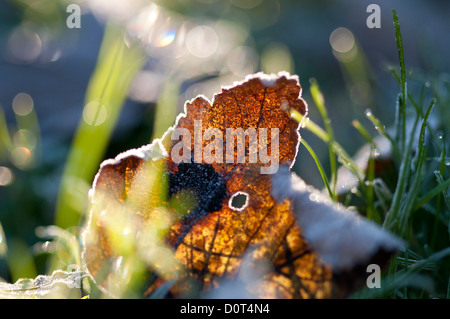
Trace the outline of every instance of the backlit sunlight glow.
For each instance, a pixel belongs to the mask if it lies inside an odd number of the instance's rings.
[[[137,45],[143,48],[150,59],[155,58],[160,59],[156,67],[159,70],[165,72],[166,65],[173,65],[173,61],[185,55],[187,51],[185,47],[186,29],[186,22],[184,18],[178,14],[166,11],[160,7],[153,4],[142,9],[139,14],[130,19],[126,24],[126,32],[125,41],[128,46]]]
[[[208,57],[214,54],[218,48],[219,40],[217,34],[214,29],[206,25],[200,25],[202,26],[197,26],[190,30],[187,35],[186,42],[186,46],[189,52],[193,55],[197,57],[204,58]]]
[[[0,202],[0,298],[148,299],[341,298],[407,298],[450,299],[450,200],[449,143],[450,125],[450,60],[444,57],[450,46],[443,31],[450,23],[445,14],[445,1],[429,1],[418,8],[398,2],[395,9],[366,3],[348,5],[341,1],[219,0],[0,0]],[[379,265],[381,286],[370,287],[368,265]],[[431,24],[411,23],[418,14]],[[166,312],[187,313],[170,306]]]
[[[162,47],[166,46],[170,44],[174,41],[176,33],[176,30],[172,29],[173,30],[169,30],[167,33],[161,35],[156,39],[155,43],[158,47]]]
[[[258,66],[258,60],[259,62],[258,55],[254,49],[248,46],[239,46],[230,52],[227,58],[227,65],[230,71],[237,76],[244,76],[253,73],[257,70]]]
[[[190,99],[198,91],[204,94],[215,93],[222,83],[233,81],[248,74],[256,72],[259,65],[259,56],[253,47],[248,44],[249,38],[249,32],[246,27],[238,23],[225,20],[215,20],[190,18],[167,10],[154,4],[146,7],[126,24],[126,34],[125,41],[128,46],[137,45],[143,48],[149,59],[144,68],[138,74],[133,82],[129,95],[133,99],[140,101],[157,101],[169,73],[177,81],[182,82],[188,79],[200,79],[205,76],[213,76],[213,78],[193,82],[185,91],[186,99]]]
[[[125,21],[129,19],[138,13],[142,8],[148,2],[144,0],[129,0],[125,1],[121,0],[90,0],[85,2],[89,5],[91,11],[98,17],[102,19],[107,20],[111,19],[117,21],[115,22]]]

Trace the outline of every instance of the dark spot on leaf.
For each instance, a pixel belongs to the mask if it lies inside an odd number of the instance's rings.
[[[198,204],[196,210],[190,214],[205,214],[209,212],[217,211],[221,209],[223,200],[226,196],[226,186],[222,176],[216,172],[211,164],[183,163],[179,163],[177,172],[170,172],[169,179],[169,197],[183,190],[191,190],[195,192],[198,198]],[[189,215],[185,217],[190,217]]]

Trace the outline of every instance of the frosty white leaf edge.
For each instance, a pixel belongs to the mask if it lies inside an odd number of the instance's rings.
[[[292,202],[294,213],[306,239],[313,249],[325,263],[333,267],[334,272],[349,270],[356,266],[368,264],[377,253],[382,252],[389,254],[398,250],[405,245],[402,241],[390,233],[353,211],[333,202],[312,186],[308,185],[287,167],[283,166],[272,177],[272,195],[274,199],[280,202],[287,198]]]

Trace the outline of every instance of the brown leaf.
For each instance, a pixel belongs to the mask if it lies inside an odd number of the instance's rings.
[[[278,166],[289,167],[295,160],[299,140],[298,125],[289,115],[289,108],[306,114],[307,104],[300,98],[301,88],[296,76],[281,73],[276,75],[255,74],[214,96],[212,103],[200,96],[185,104],[186,112],[178,117],[175,126],[166,133],[162,141],[157,140],[149,146],[128,152],[103,163],[93,185],[91,216],[84,235],[85,250],[83,256],[90,273],[105,290],[112,291],[122,284],[116,274],[132,251],[147,261],[147,266],[154,276],[150,280],[146,295],[153,293],[167,280],[174,280],[167,293],[173,297],[190,295],[198,289],[202,293],[212,293],[230,283],[238,285],[249,296],[271,298],[323,298],[348,295],[349,288],[340,288],[331,264],[326,264],[304,237],[305,231],[296,219],[295,198],[274,197],[272,174],[278,170]],[[250,136],[238,136],[236,144],[229,134],[229,129],[241,129]],[[131,244],[125,245],[122,234],[132,234]],[[255,145],[251,137],[251,132],[256,132],[257,140],[263,143]],[[208,135],[208,129],[212,136],[198,143],[198,137]],[[378,250],[371,248],[368,254],[373,256]],[[235,203],[240,196],[244,198],[239,205]],[[161,143],[169,145],[167,153]],[[245,151],[239,150],[239,145],[245,145]],[[283,192],[284,184],[276,190]],[[188,205],[195,201],[195,207]],[[351,263],[346,269],[353,269]],[[262,139],[265,131],[267,139]]]

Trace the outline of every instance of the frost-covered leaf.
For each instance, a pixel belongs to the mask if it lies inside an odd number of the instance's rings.
[[[50,298],[81,298],[81,285],[82,279],[88,276],[85,272],[74,268],[74,271],[55,270],[50,276],[41,275],[33,279],[19,279],[15,284],[0,282],[0,299],[23,299]]]
[[[281,166],[288,171],[295,161],[299,140],[299,124],[289,116],[291,108],[306,115],[307,105],[301,97],[301,89],[298,77],[282,73],[276,75],[254,74],[215,95],[211,102],[202,95],[185,103],[185,113],[178,117],[175,126],[167,131],[162,139],[136,150],[131,150],[103,163],[95,179],[91,193],[90,218],[85,230],[83,258],[90,273],[103,289],[120,296],[120,288],[135,280],[145,281],[146,296],[168,290],[167,297],[197,296],[215,291],[229,284],[235,284],[244,289],[242,295],[270,298],[324,298],[348,295],[355,278],[337,278],[332,264],[327,264],[321,254],[326,251],[315,249],[305,234],[310,234],[308,227],[297,221],[296,199],[287,196],[284,200],[273,191],[288,192],[291,186],[289,177],[282,183],[274,183],[271,177]],[[333,231],[346,234],[346,227],[352,225],[343,213],[337,217],[331,214]],[[253,148],[250,136],[227,136],[228,130],[257,131],[258,146]],[[347,258],[345,250],[336,250],[334,256],[340,260]],[[362,243],[357,249],[372,252],[371,243]],[[214,139],[197,140],[198,136],[205,136],[213,131]],[[261,151],[275,161],[262,160]],[[269,130],[269,137],[262,140],[261,133]],[[348,250],[350,260],[357,263],[352,252]],[[274,140],[270,138],[271,131],[276,132]],[[321,241],[313,237],[314,245]],[[244,147],[245,152],[239,151],[239,145]]]
[[[402,242],[397,238],[374,223],[367,220],[353,211],[331,201],[319,191],[308,185],[295,174],[290,172],[287,167],[281,167],[278,173],[272,176],[272,196],[281,202],[289,198],[294,213],[307,241],[324,262],[332,267],[333,273],[337,274],[351,271],[356,268],[363,266],[364,272],[369,264],[375,263],[382,266],[387,262],[391,254],[402,247]]]

